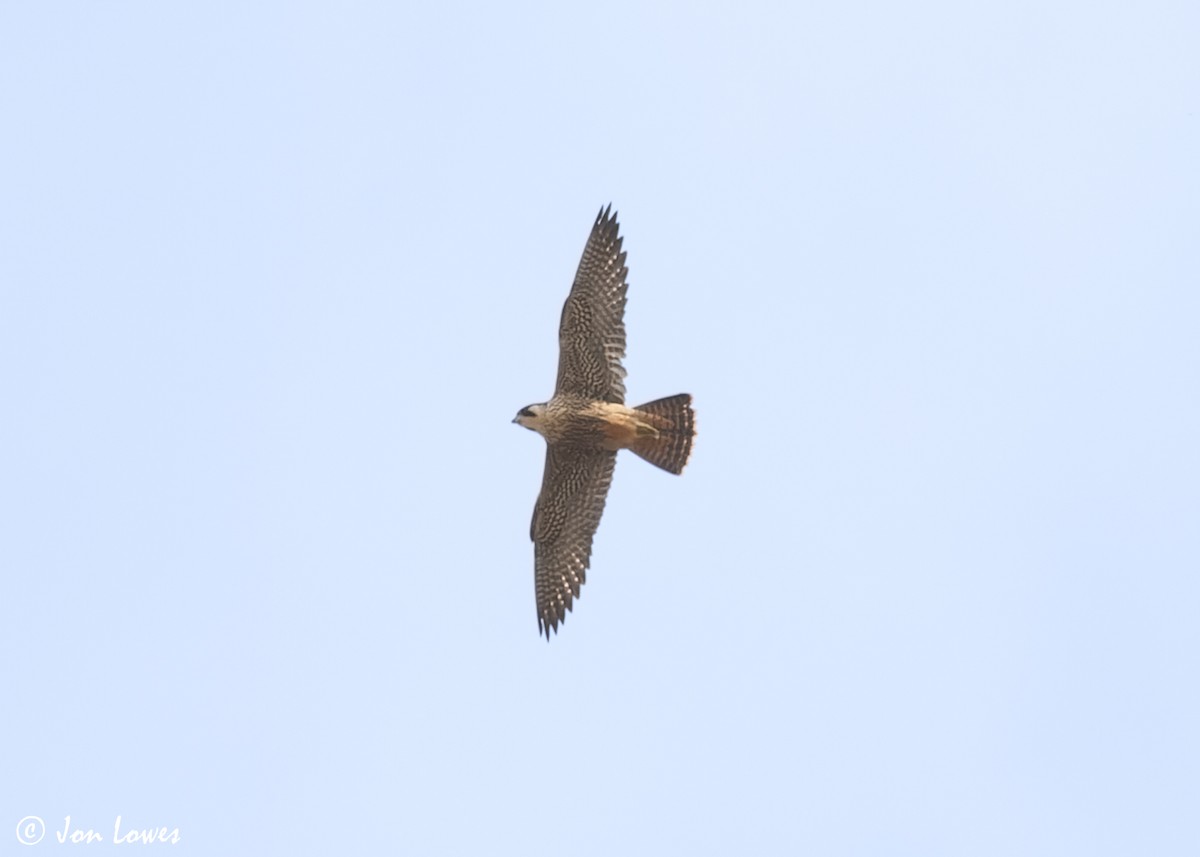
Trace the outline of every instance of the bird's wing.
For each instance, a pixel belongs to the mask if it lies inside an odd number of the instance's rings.
[[[589,563],[593,538],[602,515],[616,460],[615,452],[574,447],[548,446],[543,483],[535,508],[531,525],[531,537],[535,545],[535,583],[539,629],[549,639],[551,629],[555,630],[579,595]]]
[[[574,394],[585,398],[622,404],[625,396],[624,379],[626,373],[620,361],[625,356],[626,340],[623,318],[627,291],[625,258],[616,215],[610,206],[599,213],[586,245],[569,295],[564,305],[560,326],[560,360],[555,394]]]

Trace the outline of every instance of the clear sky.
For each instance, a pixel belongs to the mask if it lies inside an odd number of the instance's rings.
[[[67,822],[106,838],[73,854],[111,851],[112,826],[179,828],[181,843],[141,850],[195,855],[386,854],[1196,855],[1200,841],[1200,11],[1194,2],[576,4],[11,2],[0,6],[0,549],[2,576],[1,853],[69,853],[54,840]],[[674,478],[623,452],[581,600],[549,644],[537,635],[529,525],[545,444],[509,420],[553,391],[560,309],[596,211],[610,200],[619,211],[629,263],[629,401],[692,392],[700,430],[689,470]],[[23,849],[12,833],[26,815],[44,819],[45,840]]]

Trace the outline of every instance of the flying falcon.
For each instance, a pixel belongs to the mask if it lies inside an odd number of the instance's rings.
[[[560,354],[556,388],[549,402],[522,407],[513,422],[540,433],[546,439],[547,451],[543,482],[531,522],[531,538],[535,546],[535,583],[539,630],[548,639],[578,597],[588,569],[593,538],[601,518],[619,449],[628,449],[658,467],[675,474],[681,473],[690,456],[695,424],[690,395],[680,394],[632,408],[624,406],[626,372],[622,365],[626,342],[623,318],[627,291],[625,258],[616,215],[609,206],[597,215],[562,313],[559,332]]]

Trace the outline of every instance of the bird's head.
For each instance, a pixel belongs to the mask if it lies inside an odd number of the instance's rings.
[[[532,430],[537,430],[545,410],[545,404],[534,404],[523,408],[519,411],[512,422]]]

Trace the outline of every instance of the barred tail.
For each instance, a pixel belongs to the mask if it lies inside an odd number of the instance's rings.
[[[646,422],[656,429],[658,433],[640,438],[630,447],[639,457],[671,473],[680,474],[688,461],[695,432],[695,418],[689,394],[680,394],[640,405],[636,409]]]

